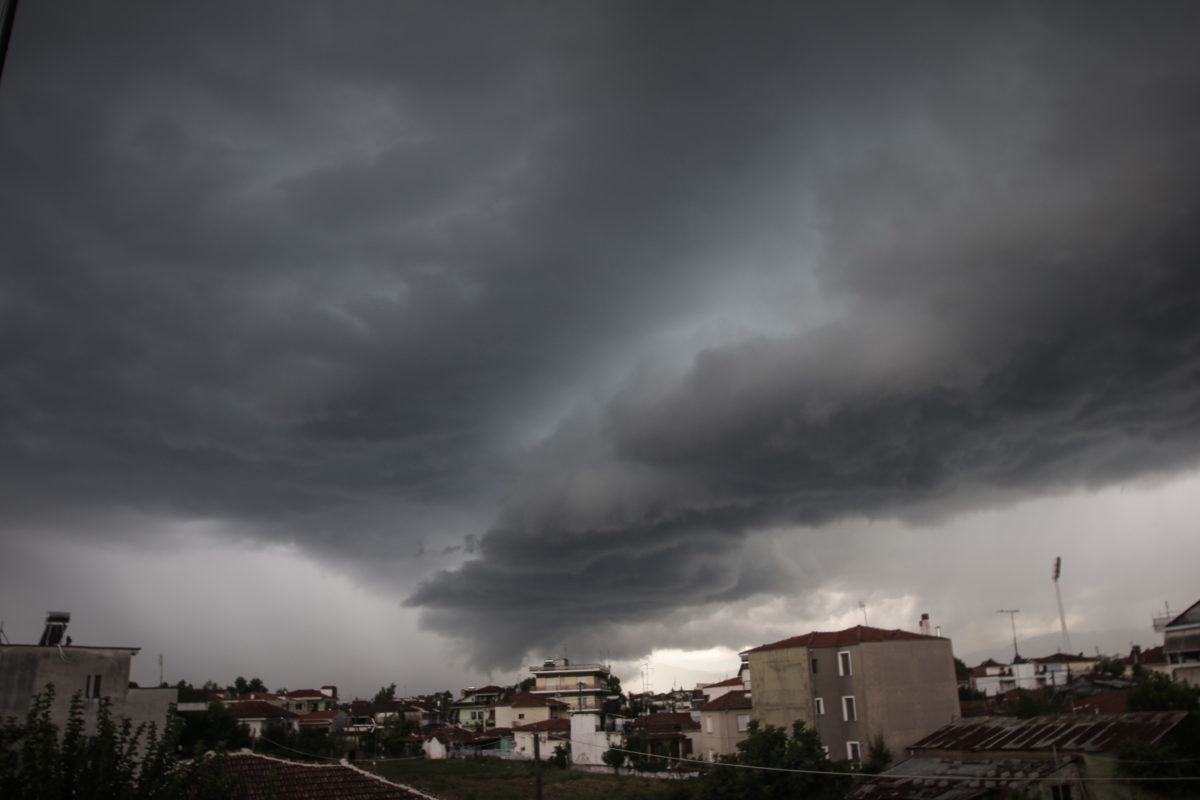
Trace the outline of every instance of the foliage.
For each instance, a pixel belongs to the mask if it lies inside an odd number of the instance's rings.
[[[972,672],[971,668],[966,665],[960,658],[954,657],[954,664],[957,681],[967,681],[971,678]]]
[[[98,701],[93,735],[86,735],[85,702],[79,692],[71,697],[68,715],[61,737],[51,715],[55,689],[52,683],[34,697],[23,725],[10,717],[0,729],[0,796],[8,800],[48,800],[52,798],[76,798],[80,800],[170,800],[177,798],[206,800],[233,796],[232,787],[220,777],[216,762],[205,758],[183,763],[178,760],[177,747],[182,724],[170,718],[160,736],[154,724],[142,724],[135,729],[128,719],[114,720],[108,697]]]
[[[1163,778],[1180,778],[1200,774],[1200,748],[1194,738],[1175,736],[1168,740],[1150,743],[1131,738],[1125,741],[1116,752],[1120,762],[1117,769],[1121,775],[1132,778],[1155,779],[1137,782],[1140,786],[1148,791],[1173,796],[1192,796],[1196,785],[1187,781],[1172,782]]]
[[[1200,713],[1200,689],[1172,681],[1169,676],[1158,672],[1148,672],[1137,679],[1134,686],[1126,696],[1126,711],[1153,711],[1182,710],[1192,712],[1193,715]]]
[[[1098,676],[1121,677],[1125,671],[1125,664],[1120,658],[1114,657],[1102,657],[1094,666],[1092,670],[1093,674]]]
[[[869,774],[878,774],[887,769],[893,763],[893,754],[887,746],[882,734],[876,734],[868,748],[866,760],[862,763],[862,772]]]
[[[303,726],[297,731],[279,721],[272,721],[265,725],[261,735],[253,740],[254,751],[295,760],[325,761],[338,756],[341,743],[336,737],[331,737],[328,729],[320,726]]]
[[[614,774],[618,773],[621,766],[623,766],[626,760],[626,754],[622,748],[610,748],[603,753],[601,757],[604,763],[614,768]]]
[[[532,690],[536,685],[536,676],[529,676],[518,683],[518,692],[524,692]]]
[[[377,703],[395,700],[396,685],[393,681],[388,687],[381,687],[374,697],[373,702]]]
[[[958,686],[958,697],[960,701],[986,700],[986,695],[984,692],[972,689],[967,686]]]
[[[239,676],[235,679],[235,683],[227,688],[230,693],[239,696],[251,693],[266,693],[268,690],[265,684],[261,679],[256,677],[248,681],[243,676]]]
[[[210,751],[237,750],[250,747],[251,739],[248,727],[238,721],[229,709],[219,702],[213,702],[204,713],[189,712],[180,715],[182,728],[179,735],[178,748],[185,757],[199,756]]]
[[[1015,701],[1009,703],[1006,709],[1006,715],[1026,719],[1049,713],[1052,711],[1049,693],[1045,690],[1038,692],[1031,692],[1024,689],[1017,689]]]
[[[844,776],[813,774],[827,772],[850,771],[847,762],[832,762],[824,755],[819,735],[798,720],[793,725],[790,737],[783,728],[770,725],[760,727],[755,719],[750,724],[748,737],[737,745],[738,753],[723,758],[719,766],[695,782],[695,797],[699,800],[719,800],[732,797],[751,797],[762,800],[802,797],[815,800],[841,798],[850,790],[850,779]],[[769,767],[778,770],[796,770],[791,772],[739,768],[733,765],[749,767]]]
[[[549,762],[560,768],[565,769],[571,764],[571,747],[569,743],[558,743],[555,747]]]

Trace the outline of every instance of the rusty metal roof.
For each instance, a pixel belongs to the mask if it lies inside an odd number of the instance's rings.
[[[942,728],[910,746],[913,751],[945,750],[950,751],[1032,751],[1101,752],[1115,750],[1125,739],[1132,738],[1147,742],[1155,742],[1180,723],[1188,715],[1182,711],[1132,712],[1112,714],[1070,714],[1048,715],[1025,719],[1010,717],[985,717],[960,720]]]
[[[1027,791],[1038,781],[1060,776],[1067,784],[1076,776],[1070,759],[1051,760],[1013,759],[1009,758],[969,760],[929,757],[916,757],[904,761],[860,786],[848,796],[848,800],[966,800]]]

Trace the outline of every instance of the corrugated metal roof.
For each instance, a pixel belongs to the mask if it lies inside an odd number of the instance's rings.
[[[998,792],[1020,792],[1030,788],[1034,781],[1050,777],[1070,763],[1064,760],[998,759],[960,760],[931,757],[916,757],[904,761],[859,787],[848,796],[848,800],[970,800],[974,798],[996,796]],[[1074,775],[1063,775],[1064,782],[1069,782]]]
[[[1114,750],[1128,737],[1148,742],[1155,742],[1186,718],[1184,711],[1163,712],[1132,712],[1115,714],[1075,715],[1049,715],[1026,719],[1007,717],[991,717],[960,720],[942,728],[910,746],[911,750],[994,751],[1051,751],[1100,752]]]

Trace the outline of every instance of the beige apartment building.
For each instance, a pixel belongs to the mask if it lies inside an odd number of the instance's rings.
[[[735,753],[739,742],[743,741],[748,735],[749,724],[753,711],[752,703],[748,692],[740,689],[735,689],[705,703],[700,709],[700,717],[701,727],[699,739],[699,756],[708,761],[715,761],[721,756]]]
[[[598,664],[571,664],[566,657],[546,660],[540,665],[531,666],[530,671],[536,680],[534,687],[530,690],[532,694],[558,699],[568,704],[571,710],[593,710],[602,708],[604,700],[608,693],[609,667]]]
[[[817,731],[831,758],[862,760],[875,737],[880,734],[896,760],[902,759],[907,746],[960,716],[951,640],[923,633],[857,626],[836,632],[813,632],[757,647],[746,652],[752,684],[753,717],[763,723],[789,728],[798,719]],[[922,619],[922,628],[928,627],[927,617]]]

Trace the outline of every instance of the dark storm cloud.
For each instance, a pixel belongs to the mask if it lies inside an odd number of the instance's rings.
[[[440,574],[411,596],[440,630],[471,639],[482,664],[562,639],[579,626],[647,620],[672,609],[748,597],[793,579],[792,571],[744,544],[762,526],[822,522],[850,514],[936,513],[972,494],[1095,484],[1190,463],[1195,443],[1195,218],[1197,79],[1191,7],[1160,5],[1138,17],[1118,7],[833,6],[682,4],[207,4],[179,7],[148,3],[114,9],[82,4],[22,8],[0,98],[0,240],[6,265],[0,276],[0,489],[10,530],[77,526],[108,512],[225,520],[382,575],[467,544],[462,570]],[[685,336],[660,352],[661,337],[712,323],[735,334],[701,352]],[[634,370],[641,357],[674,371]]]
[[[1194,465],[1200,435],[1200,237],[1196,236],[1200,73],[1178,34],[1167,28],[1117,30],[1082,19],[1042,21],[1051,26],[1080,21],[1079,36],[1060,29],[994,47],[992,70],[963,76],[904,73],[906,79],[931,81],[902,100],[874,96],[876,120],[859,120],[851,107],[843,142],[812,142],[822,157],[807,186],[819,219],[819,272],[826,292],[849,303],[847,318],[803,333],[708,349],[678,381],[634,380],[608,404],[596,429],[590,464],[560,463],[542,487],[515,503],[481,542],[482,557],[427,583],[411,598],[440,630],[496,632],[479,645],[488,658],[513,657],[532,640],[546,647],[589,624],[642,623],[672,611],[795,587],[796,570],[772,563],[746,579],[745,536],[775,525],[817,526],[846,516],[936,517],[983,498],[1092,487]],[[929,56],[913,52],[907,69]]]

